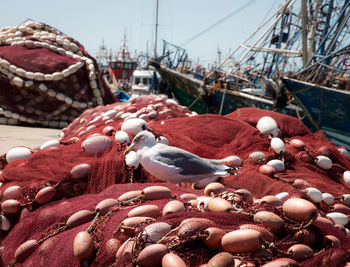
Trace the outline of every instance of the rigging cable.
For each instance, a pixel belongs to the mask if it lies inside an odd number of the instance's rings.
[[[195,35],[191,38],[181,44],[180,46],[183,46],[196,39],[210,30],[220,24],[234,15],[240,12],[258,0],[252,0],[247,3],[243,5],[226,16],[210,26],[203,30],[199,33]]]

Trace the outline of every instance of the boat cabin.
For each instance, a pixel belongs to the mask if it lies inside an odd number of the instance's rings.
[[[128,81],[130,81],[131,77],[132,77],[133,73],[137,66],[137,61],[125,61],[125,58],[124,60],[120,60],[112,61],[109,62],[109,68],[110,74],[115,76],[117,80]]]
[[[132,96],[147,95],[151,93],[151,84],[154,71],[150,70],[136,70],[133,72],[132,87]]]
[[[111,50],[108,60],[108,81],[110,84],[114,84],[114,87],[125,90],[125,88],[129,88],[132,81],[133,72],[137,67],[138,63],[137,58],[133,58],[130,53],[126,44],[126,34],[124,34],[124,39],[123,44],[115,56],[114,57]],[[127,84],[129,86],[124,86]]]

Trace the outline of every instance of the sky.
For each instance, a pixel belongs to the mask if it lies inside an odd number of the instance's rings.
[[[13,0],[9,1],[3,1],[1,6],[0,27],[11,26],[17,26],[27,19],[44,22],[79,41],[92,56],[96,57],[99,48],[103,43],[109,49],[118,51],[122,44],[125,32],[127,37],[127,45],[133,56],[141,53],[146,54],[147,49],[150,56],[154,55],[154,44],[156,13],[156,0],[70,0],[46,1],[32,0],[28,1]],[[162,39],[181,47],[185,48],[191,60],[206,65],[219,61],[218,50],[220,50],[222,60],[257,28],[263,20],[280,6],[284,0],[159,0],[158,11],[158,30],[157,55],[162,52]]]

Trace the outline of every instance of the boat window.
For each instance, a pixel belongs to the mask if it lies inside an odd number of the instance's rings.
[[[121,62],[117,62],[116,64],[116,68],[122,68],[122,63]]]
[[[135,82],[133,83],[138,84],[142,83],[141,82],[141,81],[139,77],[135,77]]]
[[[131,63],[124,63],[124,69],[131,69]]]
[[[111,69],[115,69],[116,67],[116,62],[109,62],[110,67]]]
[[[150,85],[150,78],[144,78],[144,84],[149,85]]]

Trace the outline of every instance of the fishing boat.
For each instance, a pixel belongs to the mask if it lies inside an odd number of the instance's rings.
[[[319,43],[314,52],[306,56],[306,64],[296,74],[282,78],[283,83],[286,85],[288,90],[297,101],[304,106],[314,123],[324,130],[328,137],[335,142],[348,148],[350,147],[350,81],[349,77],[350,59],[350,25],[349,21],[350,13],[350,1],[323,1],[322,5],[318,5],[319,12],[309,19],[315,26],[309,34],[310,37],[308,47],[314,43]]]
[[[132,83],[131,96],[137,96],[148,95],[152,93],[152,79],[154,75],[154,71],[153,70],[145,69],[137,69],[139,70],[135,70],[133,74]]]
[[[201,80],[196,79],[169,67],[167,58],[174,50],[170,50],[156,62],[150,62],[157,70],[181,104],[185,105],[200,113],[208,112],[222,114],[226,114],[242,107],[257,107],[276,111],[300,118],[312,130],[324,130],[328,138],[340,145],[350,148],[350,138],[348,129],[349,107],[345,104],[349,103],[349,93],[345,90],[350,87],[344,65],[350,65],[347,47],[340,44],[349,44],[348,22],[350,1],[332,1],[320,0],[313,2],[287,0],[268,18],[221,63]],[[341,84],[344,88],[333,88]],[[323,76],[323,80],[315,78]],[[310,87],[318,89],[309,90]],[[323,100],[327,95],[327,101]],[[337,102],[338,97],[342,100]]]
[[[314,83],[306,82],[296,79],[286,77],[281,80],[286,84],[288,91],[292,93],[294,98],[297,98],[303,104],[303,108],[307,110],[315,124],[320,126],[325,132],[328,138],[336,143],[349,149],[350,139],[349,131],[350,133],[350,91],[347,91],[325,86],[322,86]]]
[[[126,97],[126,93],[131,93],[131,87],[133,74],[136,69],[138,65],[138,61],[136,57],[132,57],[127,46],[127,42],[126,33],[124,33],[123,43],[119,50],[114,54],[111,49],[108,53],[105,46],[103,44],[100,48],[97,56],[97,60],[103,71],[104,76],[105,80],[117,97],[121,95],[123,99]]]

